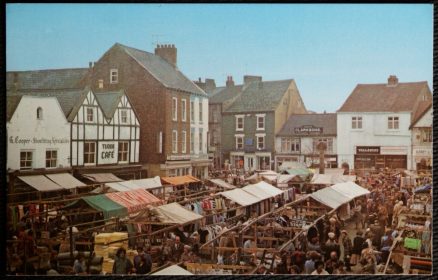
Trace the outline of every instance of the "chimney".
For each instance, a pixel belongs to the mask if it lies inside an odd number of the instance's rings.
[[[391,86],[397,86],[398,82],[398,78],[394,75],[390,75],[388,79],[388,84],[386,85]]]
[[[89,62],[89,68],[91,69],[93,66],[93,62]]]
[[[164,59],[169,63],[175,68],[176,68],[177,62],[177,50],[174,44],[170,45],[157,45],[157,47],[155,49],[155,55],[157,55]]]
[[[210,91],[214,90],[216,87],[215,80],[213,79],[205,79],[205,87],[207,92]]]
[[[262,81],[262,77],[261,76],[257,76],[245,75],[244,78],[244,85],[246,85],[254,81],[258,81],[260,82]]]
[[[226,87],[232,87],[234,86],[234,82],[232,76],[227,76]]]

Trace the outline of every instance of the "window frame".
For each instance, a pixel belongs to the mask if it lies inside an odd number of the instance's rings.
[[[265,145],[265,136],[258,135],[257,137],[256,135],[257,141],[257,150],[264,150],[266,148]],[[261,147],[259,146],[260,142],[259,141],[260,139],[264,140],[262,141],[263,147]]]
[[[187,118],[187,100],[185,99],[181,99],[181,104],[182,110],[181,108],[182,120],[184,122],[186,122]]]
[[[388,130],[399,130],[399,126],[400,118],[397,116],[388,116],[387,121],[388,126]]]
[[[256,125],[256,129],[257,131],[261,131],[265,130],[265,124],[266,118],[264,117],[267,117],[263,114],[264,115],[256,115],[256,120],[257,124]],[[264,120],[262,121],[263,125],[262,127],[259,126],[260,122],[260,119]]]
[[[244,146],[244,136],[242,135],[235,135],[235,144],[236,150],[243,150]],[[241,139],[241,147],[239,147],[239,143],[238,139]]]
[[[240,115],[241,116],[236,116],[236,126],[235,124],[236,131],[244,131],[244,116]],[[241,125],[242,123],[242,128],[239,128],[239,120],[243,121],[242,122]]]
[[[202,124],[203,122],[203,111],[202,100],[200,100],[199,103],[199,123]]]
[[[176,97],[172,97],[172,121],[177,121],[178,119],[178,106],[177,108],[178,103],[178,99]]]
[[[34,151],[32,150],[20,150],[20,159],[19,157],[20,163],[20,170],[26,170],[33,169],[33,155]],[[22,160],[22,153],[26,153],[26,156],[24,160]],[[27,163],[30,162],[30,163],[29,167],[27,164],[23,166],[22,164],[23,162]],[[30,154],[30,161],[28,158],[27,154]]]
[[[182,147],[181,152],[185,154],[187,151],[186,147],[187,143],[187,133],[184,129],[181,133],[182,136],[181,137]]]
[[[84,142],[83,151],[83,161],[84,165],[95,165],[96,163],[96,142],[94,141],[86,141]],[[92,152],[88,151],[87,152],[85,148],[87,145],[91,145],[92,143],[94,147],[94,151]],[[90,160],[90,155],[94,154],[93,158],[93,162],[88,162],[89,158]]]
[[[110,71],[110,84],[117,84],[119,82],[118,77],[118,69],[116,68],[111,68]],[[114,78],[116,79],[113,79]]]
[[[121,125],[122,124],[128,124],[129,122],[128,114],[128,110],[126,109],[121,109],[120,118]],[[125,113],[125,117],[124,115]]]
[[[191,129],[190,134],[190,153],[192,153],[193,155],[194,151],[195,133],[194,129]]]
[[[45,166],[47,168],[56,168],[57,166],[58,160],[58,156],[57,149],[46,149]],[[53,158],[53,154],[52,153],[50,158],[47,157],[47,154],[48,152],[51,153],[55,152],[55,158]],[[52,166],[53,160],[54,162],[54,166]],[[49,165],[51,166],[48,166],[48,160],[50,164]]]
[[[118,144],[118,163],[128,163],[129,161],[129,141],[119,141]],[[122,158],[124,154],[126,156],[126,160],[121,160],[121,156]],[[126,150],[121,151],[121,146],[124,147],[126,147]]]
[[[190,122],[193,123],[195,122],[194,105],[194,101],[190,101]]]
[[[178,134],[177,130],[172,130],[172,153],[174,154],[178,153]]]
[[[201,130],[199,130],[199,152],[202,153],[203,151],[203,131]]]
[[[38,107],[37,110],[37,120],[43,120],[43,111],[42,107]]]
[[[313,138],[313,149],[314,153],[319,153],[317,146],[319,142],[325,142],[327,146],[326,153],[326,154],[330,154],[334,153],[334,139],[329,137],[325,137],[327,138]]]
[[[362,116],[352,116],[351,119],[351,128],[354,130],[359,130],[363,129],[363,120]],[[359,126],[360,123],[360,128]]]
[[[94,111],[93,107],[89,106],[85,106],[86,112],[86,118],[85,122],[88,123],[90,123],[94,122]],[[88,113],[91,112],[91,114]],[[91,120],[90,118],[91,115]]]

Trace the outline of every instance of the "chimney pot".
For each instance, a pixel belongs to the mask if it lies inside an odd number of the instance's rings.
[[[226,88],[227,87],[229,87],[234,86],[234,82],[232,76],[227,76]]]
[[[158,55],[169,63],[175,68],[176,68],[177,62],[177,48],[172,45],[174,47],[171,47],[171,45],[164,44],[166,45],[160,45],[158,44],[156,49],[155,47],[155,55]]]
[[[390,75],[388,79],[388,86],[396,86],[398,83],[398,79],[396,75]]]

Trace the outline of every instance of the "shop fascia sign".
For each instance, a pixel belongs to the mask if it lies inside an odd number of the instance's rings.
[[[169,155],[168,157],[167,155],[167,160],[190,160],[191,158],[191,156],[189,155]]]
[[[356,149],[356,154],[367,155],[373,155],[380,154],[380,147],[378,146],[357,146]]]
[[[413,150],[414,156],[432,156],[432,149],[431,149],[418,148]]]
[[[118,151],[118,146],[113,142],[103,142],[99,143],[99,163],[113,163],[117,161]]]
[[[316,127],[312,125],[304,125],[300,127],[295,127],[294,130],[295,134],[322,134],[323,132],[323,127]]]
[[[27,138],[16,136],[10,136],[9,139],[8,143],[11,144],[23,145],[24,146],[32,144],[32,145],[37,144],[55,145],[62,144],[69,144],[71,139],[67,138],[58,138],[54,137],[50,138],[43,138],[45,137],[37,138],[38,137]]]

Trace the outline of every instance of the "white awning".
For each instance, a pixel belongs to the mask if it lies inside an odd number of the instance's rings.
[[[287,183],[297,176],[299,175],[285,175],[281,174],[283,175],[279,175],[277,183],[280,184],[282,184]]]
[[[78,180],[70,174],[68,173],[61,173],[57,174],[46,174],[45,176],[59,185],[66,189],[70,189],[78,187],[86,186],[87,185]]]
[[[106,186],[112,189],[113,190],[120,192],[126,191],[130,191],[131,189],[126,186],[122,184],[120,183],[122,182],[115,182],[111,183],[105,183],[105,187]]]
[[[146,189],[153,189],[157,188],[162,187],[161,180],[159,176],[155,176],[157,177],[144,179],[134,180],[129,181],[141,188]]]
[[[41,192],[54,191],[63,190],[63,187],[57,184],[49,179],[43,175],[33,175],[31,176],[18,176],[18,178],[27,184]]]
[[[159,271],[152,274],[150,275],[192,275],[194,274],[184,269],[177,265],[173,265]]]
[[[100,183],[119,182],[124,181],[111,173],[98,173],[96,174],[83,174],[82,176],[95,182]]]
[[[208,180],[215,184],[226,189],[235,189],[236,187],[228,183],[221,179],[210,179]]]
[[[334,174],[316,174],[312,177],[311,184],[334,185],[332,184],[334,184],[346,182],[353,182],[356,180],[356,176],[352,175],[342,175],[336,174],[332,173]]]
[[[263,200],[274,197],[283,193],[283,191],[263,181],[260,182],[256,184],[250,185],[249,185],[241,189]]]
[[[242,206],[246,206],[251,205],[257,203],[263,199],[261,199],[248,193],[241,189],[235,189],[229,191],[218,193],[229,199],[237,203]]]
[[[352,182],[344,182],[346,183],[342,183],[331,186],[332,189],[340,193],[353,199],[360,196],[365,195],[370,193],[368,190]]]
[[[313,193],[310,196],[317,201],[333,209],[336,209],[342,205],[353,199],[329,187],[327,187]]]
[[[158,219],[159,217],[160,222],[170,224],[182,224],[198,220],[203,218],[203,216],[189,210],[188,210],[177,203],[169,203],[155,208],[159,214]]]

